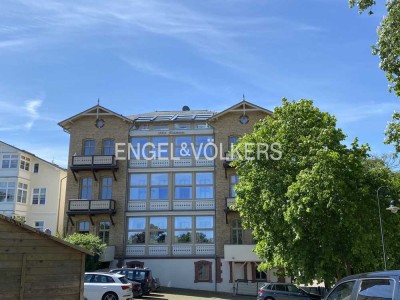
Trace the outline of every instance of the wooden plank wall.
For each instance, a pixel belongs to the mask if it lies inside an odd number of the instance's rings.
[[[85,255],[77,250],[63,245],[45,237],[0,219],[0,295],[2,300],[37,300],[41,299],[50,300],[54,299],[83,300],[83,288],[82,284],[83,280],[82,265],[84,265]]]

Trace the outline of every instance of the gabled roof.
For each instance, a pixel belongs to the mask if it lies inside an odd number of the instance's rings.
[[[118,114],[104,107],[99,105],[96,105],[84,111],[73,116],[58,123],[58,125],[62,127],[65,131],[69,132],[71,128],[71,124],[73,124],[74,120],[76,120],[82,117],[89,116],[96,116],[98,115],[99,117],[107,115],[112,115],[122,119],[123,120],[131,123],[133,121],[132,120],[120,114]]]
[[[51,165],[51,166],[55,167],[64,171],[68,171],[66,169],[56,164],[45,160],[39,157],[32,153],[14,146],[9,144],[5,142],[0,140],[0,143],[12,148],[13,148],[18,151],[22,152],[46,163],[47,164]]]
[[[81,247],[77,246],[58,238],[40,231],[32,227],[17,221],[9,217],[0,214],[0,220],[3,220],[20,228],[21,228],[26,231],[32,232],[43,237],[54,241],[64,246],[69,247],[81,252],[89,255],[93,255],[94,254],[90,251]]]
[[[212,121],[230,112],[242,112],[242,113],[250,110],[253,111],[255,110],[264,112],[269,115],[273,115],[273,112],[269,110],[262,107],[256,105],[245,100],[242,101],[216,114],[208,120]]]

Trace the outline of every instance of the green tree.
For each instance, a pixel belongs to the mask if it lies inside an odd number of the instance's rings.
[[[394,91],[397,96],[400,96],[400,0],[386,0],[387,15],[383,19],[377,31],[378,37],[376,45],[372,46],[372,53],[375,55],[379,55],[381,61],[380,63],[380,67],[386,74],[388,81],[392,84],[389,88],[390,91]],[[389,124],[385,133],[387,137],[385,141],[386,144],[393,144],[397,155],[400,151],[400,114],[396,112],[392,115],[392,120]],[[360,13],[371,8],[377,2],[373,0],[349,0],[350,7],[358,7]],[[368,13],[372,14],[371,9]]]
[[[67,236],[64,240],[70,243],[86,249],[93,252],[94,256],[86,255],[86,259],[85,270],[88,271],[93,271],[97,269],[99,263],[98,261],[99,255],[101,255],[103,248],[107,245],[102,243],[101,239],[97,236],[92,234],[86,234],[74,233],[74,234]]]
[[[341,130],[336,127],[336,119],[329,114],[319,111],[310,100],[301,100],[297,102],[290,102],[284,99],[282,107],[277,107],[272,117],[268,117],[255,126],[254,132],[240,139],[237,150],[242,158],[248,153],[257,151],[257,145],[279,143],[282,157],[259,155],[256,159],[233,162],[241,179],[236,187],[237,197],[237,208],[242,218],[244,226],[252,229],[257,245],[255,250],[258,255],[265,259],[262,268],[280,267],[296,277],[299,282],[309,282],[314,279],[323,279],[329,285],[338,278],[351,273],[378,269],[382,266],[379,224],[375,194],[377,188],[381,185],[393,186],[389,171],[383,175],[377,175],[382,169],[373,168],[368,164],[367,145],[358,145],[356,139],[349,148],[343,144],[345,136]],[[398,218],[392,218],[391,221],[399,225]],[[376,176],[371,176],[368,172],[372,172]],[[390,249],[397,249],[394,244]]]

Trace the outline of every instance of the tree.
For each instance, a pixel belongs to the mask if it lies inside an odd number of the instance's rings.
[[[101,240],[98,236],[91,234],[86,234],[74,233],[74,234],[67,236],[64,240],[70,243],[91,251],[95,256],[86,255],[85,271],[93,271],[97,269],[99,263],[98,262],[99,255],[101,255],[103,248],[106,247],[106,244],[103,244]]]
[[[278,159],[262,155],[252,160],[234,161],[241,180],[235,189],[237,194],[237,208],[242,218],[244,227],[251,228],[257,244],[255,252],[265,260],[261,268],[282,268],[302,282],[306,283],[314,279],[323,279],[328,286],[338,278],[351,273],[377,269],[382,266],[379,224],[375,194],[376,189],[381,185],[393,186],[391,173],[387,171],[380,176],[376,175],[378,171],[367,164],[368,145],[358,145],[356,139],[349,148],[343,144],[345,136],[341,130],[336,127],[336,119],[328,113],[320,112],[309,99],[291,103],[283,98],[283,106],[276,108],[272,117],[268,117],[254,127],[254,132],[241,138],[237,146],[237,152],[243,157],[248,153],[257,151],[257,145],[279,143],[282,156]],[[396,250],[398,237],[391,248]],[[399,224],[397,217],[390,221]]]
[[[386,74],[388,81],[393,84],[388,89],[395,92],[396,96],[400,96],[400,0],[387,0],[386,4],[387,10],[387,16],[384,17],[377,31],[378,35],[378,42],[372,47],[374,55],[379,55],[381,61],[380,63],[380,67]],[[396,112],[392,115],[392,120],[389,124],[385,133],[387,137],[385,141],[386,144],[393,144],[397,155],[400,151],[400,114]],[[377,3],[373,0],[349,0],[350,7],[358,6],[360,14]],[[368,12],[372,15],[372,10]]]

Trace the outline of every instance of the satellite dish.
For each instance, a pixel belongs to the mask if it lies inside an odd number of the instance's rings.
[[[190,111],[190,110],[189,106],[185,106],[187,105],[183,106],[182,111]]]

